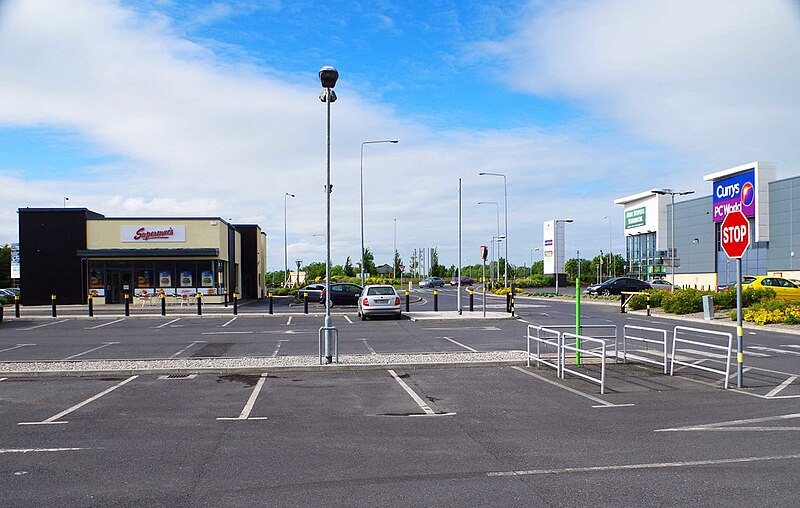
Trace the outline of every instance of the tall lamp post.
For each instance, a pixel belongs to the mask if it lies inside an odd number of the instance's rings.
[[[555,253],[555,294],[558,295],[558,284],[559,274],[558,257],[559,246],[556,246]],[[556,226],[555,237],[557,243],[558,241],[558,235],[557,233],[558,223],[572,223],[574,219],[569,218],[565,219],[555,219],[554,221]]]
[[[534,256],[534,252],[539,251],[540,251],[540,247],[536,247],[531,249],[531,262],[530,273],[530,277],[532,280],[533,270]]]
[[[497,233],[495,238],[500,238],[499,217],[499,204],[494,201],[482,201],[478,202],[479,205],[484,204],[493,204],[496,208],[496,213]],[[494,259],[494,248],[492,243],[492,259]],[[499,259],[499,242],[497,248],[498,254],[497,258]],[[492,272],[492,261],[490,264],[490,275]],[[499,270],[497,270],[496,275],[499,279]]]
[[[508,287],[508,266],[509,262],[508,255],[508,245],[507,241],[508,231],[508,219],[507,196],[507,180],[505,174],[488,172],[480,172],[478,176],[494,176],[503,178],[504,194],[504,225],[505,247],[504,279],[504,287]],[[498,257],[499,259],[499,252]]]
[[[671,217],[670,233],[668,245],[668,249],[670,252],[670,258],[671,286],[670,291],[674,291],[675,279],[674,280],[675,261],[674,228],[674,222],[675,210],[674,206],[675,202],[675,195],[689,195],[694,193],[694,190],[655,189],[652,189],[651,192],[660,195],[670,195],[671,199],[671,206],[672,210]]]
[[[399,141],[395,139],[383,140],[365,141],[361,143],[360,170],[360,210],[361,232],[361,266],[360,275],[362,288],[365,284],[365,252],[364,229],[364,193],[363,164],[364,146],[368,144],[390,143],[395,144],[399,142]]]
[[[289,277],[288,272],[288,258],[287,235],[287,198],[290,197],[294,198],[296,195],[286,192],[284,198],[284,256],[285,274],[283,286],[286,285]]]
[[[612,270],[613,256],[612,251],[612,225],[611,220],[609,216],[604,216],[602,220],[607,220],[609,224],[609,248],[608,252],[609,256],[609,262],[608,266],[609,272],[609,277],[614,277],[616,274]]]
[[[333,90],[339,77],[338,71],[330,66],[323,66],[318,73],[323,90],[319,99],[327,105],[327,154],[326,177],[326,268],[325,272],[326,278],[326,293],[324,331],[325,363],[332,364],[332,344],[331,337],[334,330],[331,317],[330,308],[331,295],[330,286],[331,247],[330,238],[331,207],[330,198],[332,187],[330,181],[331,166],[330,145],[330,133],[331,103],[337,99]]]
[[[395,217],[393,220],[394,231],[393,240],[393,251],[392,255],[393,259],[392,272],[392,278],[394,279],[396,278],[397,262],[397,220]]]

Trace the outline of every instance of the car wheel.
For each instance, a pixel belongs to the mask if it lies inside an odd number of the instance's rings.
[[[401,320],[402,318],[402,313],[399,313],[397,314],[395,319],[397,320]]]
[[[610,291],[607,289],[603,289],[598,293],[603,296],[607,296],[611,295]]]
[[[361,319],[362,321],[366,321],[367,320],[367,316],[363,314],[361,314]]]

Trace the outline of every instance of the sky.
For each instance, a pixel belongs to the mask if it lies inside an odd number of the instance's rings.
[[[358,1],[0,0],[0,244],[17,242],[17,208],[74,206],[87,208],[111,217],[219,216],[234,223],[258,223],[268,235],[268,269],[284,269],[284,198],[286,193],[287,238],[289,263],[325,260],[326,111],[317,71],[330,64],[341,73],[331,109],[332,262],[357,261],[360,249],[360,176],[363,163],[365,245],[374,252],[376,263],[391,263],[394,240],[404,262],[417,247],[437,247],[442,264],[457,264],[458,180],[462,180],[463,263],[478,263],[479,249],[505,228],[503,178],[477,175],[482,171],[506,174],[509,259],[519,266],[541,258],[542,222],[571,217],[566,234],[567,257],[592,257],[602,251],[624,252],[622,209],[612,200],[658,187],[693,189],[702,197],[712,190],[704,175],[756,160],[778,163],[778,179],[800,175],[800,2],[787,0],[642,2],[637,0],[548,1]],[[367,144],[363,141],[398,139],[398,144]]]

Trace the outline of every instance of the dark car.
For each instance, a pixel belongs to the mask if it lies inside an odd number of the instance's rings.
[[[651,288],[650,284],[642,280],[630,277],[615,277],[605,281],[600,284],[593,284],[587,287],[585,291],[586,294],[609,295],[618,295],[624,292],[640,292]]]
[[[330,301],[332,305],[357,305],[359,297],[363,291],[362,287],[356,284],[348,283],[332,283],[330,286],[331,292]],[[321,300],[324,302],[327,296],[323,288]]]
[[[461,279],[461,285],[464,286],[468,285],[472,285],[474,281],[471,277],[466,276],[462,276]],[[454,286],[458,285],[458,277],[453,277],[450,282],[450,286]]]
[[[325,284],[311,284],[307,286],[298,290],[296,294],[296,300],[303,301],[304,293],[307,293],[309,302],[318,302],[322,300],[322,294],[325,288]]]

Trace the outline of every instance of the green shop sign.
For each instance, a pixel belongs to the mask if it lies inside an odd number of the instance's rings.
[[[634,208],[636,209],[625,210],[625,229],[629,229],[644,226],[646,222],[646,218],[645,207]]]

